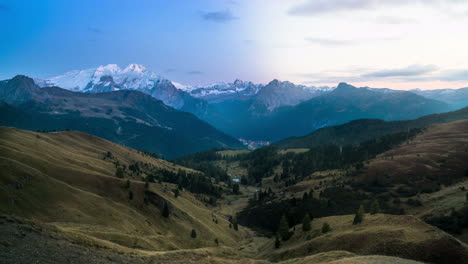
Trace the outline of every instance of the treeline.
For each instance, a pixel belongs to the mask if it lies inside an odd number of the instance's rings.
[[[184,170],[180,170],[176,173],[168,170],[162,169],[157,172],[157,174],[151,174],[147,176],[146,180],[150,182],[167,182],[177,184],[180,189],[184,188],[193,193],[204,194],[211,195],[217,198],[221,197],[222,192],[221,188],[216,186],[212,183],[211,179],[199,173],[188,173]]]
[[[375,203],[376,196],[372,194],[368,194],[362,191],[342,186],[335,186],[324,189],[318,196],[318,198],[314,198],[312,191],[304,193],[302,198],[292,198],[280,200],[270,198],[278,195],[271,192],[262,192],[264,201],[251,199],[247,208],[238,213],[237,217],[240,224],[272,233],[277,231],[282,216],[286,217],[289,227],[302,223],[303,219],[307,214],[312,218],[338,215],[353,214],[361,204],[367,208],[371,208],[373,202]],[[399,205],[393,204],[388,197],[378,197],[377,201],[382,212],[396,214],[405,214]]]
[[[405,132],[391,134],[375,139],[370,140],[357,145],[337,146],[338,145],[318,146],[303,153],[293,153],[279,154],[277,147],[273,146],[265,147],[254,151],[246,155],[244,160],[240,162],[248,169],[248,177],[247,182],[251,184],[256,184],[260,183],[262,178],[275,176],[275,181],[284,181],[288,186],[315,172],[333,169],[341,169],[354,168],[359,169],[364,166],[364,161],[373,158],[379,154],[389,150],[410,139],[423,130],[418,128]],[[274,168],[281,165],[283,172],[279,175],[273,175]]]

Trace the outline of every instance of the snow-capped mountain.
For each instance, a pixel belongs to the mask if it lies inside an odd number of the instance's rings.
[[[78,92],[106,92],[120,90],[137,90],[143,92],[163,101],[166,104],[175,108],[195,113],[199,111],[203,111],[204,106],[204,102],[198,99],[194,98],[186,92],[178,88],[170,81],[160,76],[154,72],[147,70],[143,65],[133,64],[128,65],[126,68],[122,69],[116,64],[108,64],[108,65],[82,70],[76,70],[45,80],[35,79],[36,84],[42,87],[55,86]],[[176,85],[182,87],[181,83]]]
[[[219,102],[229,100],[245,100],[257,94],[265,85],[259,84],[255,84],[251,82],[243,81],[238,79],[231,83],[222,82],[209,85],[205,86],[187,86],[183,89],[191,94],[192,96],[206,100],[210,102]]]

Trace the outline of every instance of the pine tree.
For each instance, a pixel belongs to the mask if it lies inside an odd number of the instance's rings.
[[[167,203],[164,203],[164,207],[163,210],[162,215],[167,218],[169,217],[169,209]]]
[[[124,173],[121,167],[117,167],[116,174],[115,172],[116,177],[121,178],[123,178],[124,174]]]
[[[371,215],[378,214],[380,212],[380,208],[378,200],[375,199],[372,204],[370,213]]]
[[[308,213],[306,213],[305,218],[304,216],[302,227],[303,231],[307,231],[311,230],[311,221],[310,217]]]
[[[130,182],[128,178],[125,185],[126,190],[127,189],[130,188]]]
[[[217,246],[219,246],[219,243],[218,238],[217,239],[216,237],[214,241]]]
[[[196,238],[197,237],[197,233],[196,233],[195,229],[192,229],[191,234],[191,238]]]
[[[176,188],[175,190],[174,188],[174,192],[173,190],[175,198],[177,198],[179,196],[179,192],[180,193],[178,188]]]
[[[330,226],[326,221],[322,226],[322,230],[321,228],[322,233],[326,233],[330,231],[331,231],[331,227]]]
[[[353,225],[355,225],[361,223],[363,221],[365,214],[364,206],[362,205],[361,204],[357,212],[356,213],[355,217],[353,221]]]
[[[128,199],[131,200],[133,199],[133,193],[134,192],[130,191],[128,193]]]
[[[234,185],[233,183],[232,190],[233,188],[233,193],[236,194],[236,195],[240,193],[240,189],[239,184],[235,183]]]
[[[286,218],[285,215],[283,215],[280,220],[278,231],[279,234],[284,241],[285,241],[290,238],[289,231],[289,226]]]
[[[275,248],[279,248],[281,244],[280,240],[278,236],[276,236],[275,241]]]
[[[235,217],[233,217],[232,220],[233,227],[235,231],[238,231],[238,225],[237,218]]]

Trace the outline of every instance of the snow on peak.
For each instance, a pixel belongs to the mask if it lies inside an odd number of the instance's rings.
[[[67,89],[75,91],[89,91],[93,89],[93,86],[98,84],[109,85],[110,83],[108,78],[105,78],[106,82],[102,84],[102,78],[105,77],[110,76],[116,85],[126,89],[149,89],[157,82],[159,82],[163,79],[155,73],[146,69],[143,65],[135,64],[130,64],[122,70],[117,64],[109,64],[107,65],[102,65],[96,68],[92,68],[83,70],[77,70],[71,71],[59,76],[53,77],[40,84],[51,86],[49,85],[55,85]]]
[[[142,73],[147,71],[146,67],[142,65],[138,64],[130,64],[122,71],[125,73],[131,72],[135,72]]]

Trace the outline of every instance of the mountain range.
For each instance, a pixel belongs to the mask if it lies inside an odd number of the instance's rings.
[[[131,64],[123,69],[113,63],[95,68],[73,71],[46,80],[34,79],[40,87],[56,86],[73,91],[91,93],[127,90],[136,90],[148,94],[174,108],[194,114],[218,129],[237,138],[274,141],[293,136],[301,136],[326,126],[341,124],[355,119],[368,118],[375,118],[387,120],[413,119],[424,115],[449,111],[468,106],[468,88],[427,91],[420,90],[402,91],[387,89],[376,89],[367,87],[359,88],[343,83],[335,87],[314,87],[299,85],[286,81],[273,80],[267,84],[256,84],[248,81],[236,80],[231,83],[217,83],[210,85],[189,86],[168,80],[138,64]]]
[[[155,153],[170,158],[214,147],[229,148],[243,148],[242,144],[235,139],[219,131],[190,113],[177,110],[142,92],[130,90],[118,90],[110,92],[90,93],[75,92],[56,87],[39,88],[32,79],[25,76],[17,76],[12,79],[0,82],[0,98],[4,103],[0,105],[0,125],[33,130],[78,130],[138,149]]]

